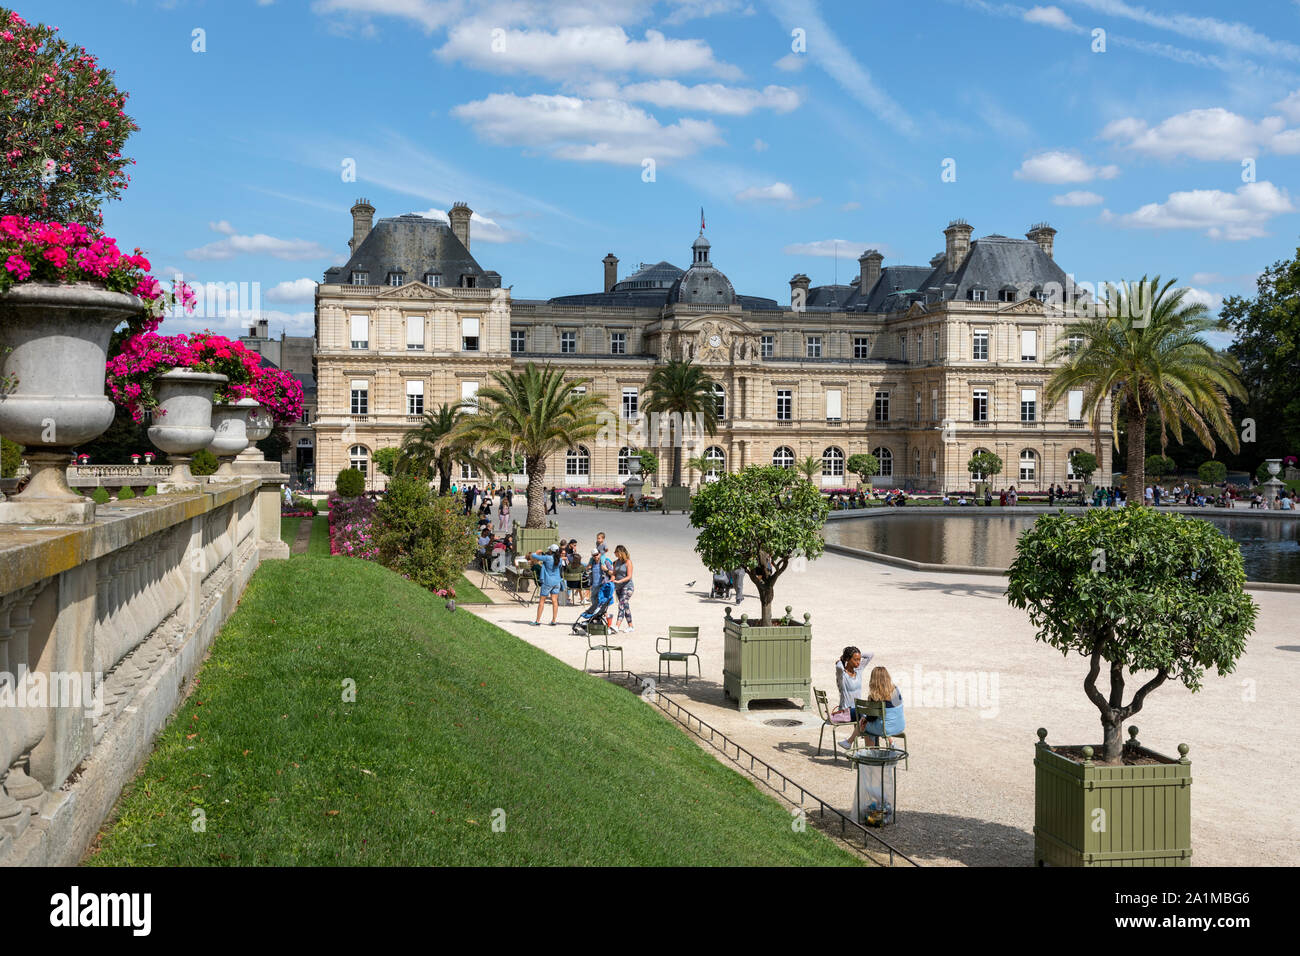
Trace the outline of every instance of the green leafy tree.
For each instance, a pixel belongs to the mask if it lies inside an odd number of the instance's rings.
[[[1082,515],[1044,515],[1021,535],[1007,581],[1009,604],[1028,611],[1038,639],[1068,655],[1074,651],[1090,660],[1083,690],[1101,713],[1104,760],[1117,761],[1122,755],[1122,723],[1141,710],[1149,693],[1172,677],[1194,692],[1200,689],[1205,669],[1214,668],[1221,677],[1232,672],[1256,620],[1257,607],[1244,591],[1245,577],[1240,548],[1208,522],[1150,509],[1094,509]],[[1126,672],[1151,674],[1125,705]],[[1108,673],[1109,692],[1097,688],[1103,666]]]
[[[1176,469],[1176,465],[1172,458],[1157,454],[1148,456],[1145,461],[1145,472],[1154,478],[1158,479],[1163,476],[1171,473]]]
[[[1001,473],[1003,469],[1003,462],[1000,456],[994,453],[986,451],[974,453],[967,464],[968,472],[974,477],[980,475],[986,476],[982,480],[986,481]]]
[[[191,473],[196,476],[206,476],[215,473],[219,466],[216,456],[205,448],[200,450],[193,455],[190,467]]]
[[[1097,456],[1090,452],[1079,451],[1071,455],[1071,467],[1073,472],[1082,484],[1089,484],[1092,476],[1099,466]]]
[[[289,451],[291,446],[291,441],[287,429],[281,424],[277,423],[267,437],[257,442],[256,447],[268,461],[281,462]]]
[[[600,413],[609,411],[602,398],[584,390],[591,380],[587,378],[566,379],[562,369],[529,363],[522,370],[492,373],[496,384],[480,388],[477,393],[477,411],[462,418],[445,441],[462,443],[462,447],[513,451],[524,456],[527,479],[528,529],[545,527],[544,484],[548,457],[574,447],[598,434]]]
[[[683,422],[700,422],[706,435],[715,436],[718,425],[716,400],[714,392],[715,382],[704,369],[688,360],[673,359],[654,369],[646,386],[646,400],[643,406],[644,412],[667,417],[672,432],[669,436],[672,446],[672,487],[680,486],[682,471],[682,446],[685,439]]]
[[[465,516],[454,497],[433,495],[425,480],[404,474],[389,482],[385,493],[376,506],[372,529],[378,560],[387,567],[432,591],[453,586],[474,557],[477,545],[474,533],[474,516]]]
[[[365,476],[356,468],[349,467],[340,470],[336,479],[336,493],[343,498],[355,498],[363,494],[365,490]]]
[[[397,472],[430,480],[436,477],[440,494],[448,494],[455,470],[461,465],[467,465],[489,476],[495,473],[494,456],[479,454],[470,445],[454,436],[456,426],[465,416],[465,403],[442,404],[436,409],[425,413],[418,427],[407,432],[401,441]]]
[[[1084,345],[1076,350],[1063,343],[1048,360],[1064,362],[1050,377],[1046,390],[1047,402],[1058,403],[1072,389],[1083,389],[1083,404],[1098,429],[1104,404],[1114,395],[1110,413],[1117,443],[1119,438],[1119,417],[1122,411],[1127,424],[1127,498],[1130,505],[1141,505],[1143,498],[1147,418],[1156,415],[1161,422],[1161,447],[1165,446],[1169,432],[1181,443],[1184,424],[1213,452],[1215,434],[1235,451],[1239,441],[1231,419],[1229,398],[1245,396],[1234,357],[1207,344],[1201,334],[1221,328],[1203,304],[1189,301],[1187,288],[1173,288],[1175,281],[1146,280],[1108,287],[1099,315],[1071,327],[1071,333],[1083,333]]]
[[[847,463],[848,470],[859,477],[864,484],[868,484],[871,478],[879,473],[880,465],[876,456],[868,453],[858,453],[849,457]]]
[[[1224,463],[1214,460],[1210,460],[1203,463],[1198,467],[1197,472],[1200,481],[1206,484],[1218,484],[1224,481],[1227,475],[1227,468]]]
[[[823,464],[821,458],[816,456],[808,456],[796,462],[795,469],[809,481],[813,481],[821,472]]]
[[[636,453],[641,462],[641,466],[642,474],[648,478],[653,476],[658,473],[660,465],[660,459],[653,451],[647,450],[642,450]]]
[[[716,570],[744,569],[757,590],[762,606],[760,625],[770,626],[775,583],[796,557],[815,559],[826,547],[820,531],[830,510],[819,490],[793,470],[774,466],[750,466],[737,473],[722,474],[716,481],[705,484],[695,496],[689,522],[699,531],[695,548],[708,568]]]
[[[524,456],[510,451],[497,451],[490,456],[490,466],[493,473],[501,475],[510,475],[524,473],[525,465]]]
[[[391,478],[397,474],[398,463],[401,453],[398,447],[389,447],[379,448],[373,453],[372,458],[376,468],[383,474]]]

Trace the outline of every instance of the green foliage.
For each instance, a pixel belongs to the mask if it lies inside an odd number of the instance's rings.
[[[992,452],[982,451],[973,454],[967,465],[968,472],[972,475],[984,475],[986,479],[1002,473],[1003,468],[1003,462],[1000,456]]]
[[[1074,473],[1082,483],[1087,484],[1099,466],[1098,459],[1094,453],[1078,451],[1071,456],[1071,464]]]
[[[465,417],[466,402],[449,404],[443,403],[437,409],[425,413],[418,427],[405,433],[400,444],[397,472],[427,479],[437,478],[441,495],[449,492],[456,465],[468,465],[489,476],[495,472],[494,457],[476,452],[474,446],[458,435],[455,428]]]
[[[110,494],[104,487],[100,486],[94,489],[90,496],[92,500],[98,504],[107,504],[112,499]]]
[[[123,485],[117,493],[117,500],[121,501],[126,500],[134,499],[136,496],[132,488],[128,485]]]
[[[147,424],[135,422],[126,407],[115,405],[114,418],[106,431],[97,438],[78,447],[79,452],[90,455],[92,461],[113,464],[129,463],[131,454],[141,454],[154,448],[147,436]],[[115,347],[120,348],[117,343],[126,337],[115,334]],[[114,355],[115,351],[111,348],[109,354]]]
[[[452,587],[475,555],[477,545],[474,533],[474,517],[465,515],[453,496],[434,496],[424,481],[415,477],[402,476],[391,481],[375,510],[373,533],[379,561],[396,572],[430,590]]]
[[[1260,463],[1255,472],[1255,475],[1257,482],[1262,483],[1268,480],[1271,476],[1268,469],[1268,463],[1266,461]]]
[[[688,360],[673,359],[653,370],[645,388],[645,398],[641,409],[643,413],[665,416],[671,428],[677,429],[686,422],[701,421],[706,435],[715,435],[718,426],[716,397],[713,390],[716,383],[704,369]],[[681,486],[681,478],[683,434],[670,435],[673,462],[671,486]]]
[[[1107,759],[1120,757],[1122,722],[1140,710],[1147,694],[1171,677],[1193,691],[1200,689],[1205,669],[1214,668],[1221,677],[1232,671],[1254,626],[1257,608],[1243,588],[1246,580],[1239,546],[1206,521],[1145,508],[1093,509],[1082,515],[1044,515],[1020,537],[1008,581],[1008,601],[1015,607],[1028,610],[1039,639],[1067,655],[1072,651],[1091,659],[1084,690],[1101,712]],[[1127,705],[1122,704],[1125,668],[1131,673],[1154,672]],[[1110,692],[1104,695],[1095,685],[1102,668],[1109,672]]]
[[[825,544],[820,532],[830,508],[818,489],[794,470],[771,466],[751,466],[737,473],[722,474],[717,481],[706,483],[694,498],[690,521],[699,531],[695,549],[711,570],[745,569],[758,590],[762,605],[762,625],[770,625],[774,583],[795,558],[814,559],[823,552]]]
[[[281,462],[290,449],[291,444],[287,429],[281,424],[276,424],[273,428],[271,434],[256,443],[257,449],[262,453],[267,461]]]
[[[401,454],[397,447],[384,447],[376,450],[371,456],[376,468],[385,475],[391,477],[397,473],[398,460]]]
[[[853,454],[848,458],[847,465],[849,472],[857,475],[865,482],[879,473],[880,467],[878,459],[873,454],[865,453]]]
[[[216,456],[206,449],[202,449],[194,454],[190,467],[191,473],[196,476],[204,476],[214,474],[220,465]]]
[[[158,494],[157,489],[155,485],[149,485],[143,493],[143,496],[154,496]]]
[[[1227,475],[1227,468],[1224,463],[1214,460],[1210,460],[1201,464],[1197,470],[1198,477],[1205,484],[1217,484],[1223,482]]]
[[[823,464],[821,458],[817,456],[811,455],[801,459],[797,460],[795,464],[795,470],[809,481],[812,481],[821,472]]]
[[[356,498],[365,492],[365,478],[359,469],[348,467],[339,471],[336,480],[336,491],[342,498]]]
[[[490,469],[493,474],[508,475],[523,474],[526,466],[524,456],[507,450],[494,452],[489,459]]]
[[[1173,459],[1163,455],[1155,454],[1147,457],[1145,461],[1145,472],[1153,478],[1157,478],[1172,473],[1176,470],[1176,464]]]
[[[0,438],[0,478],[10,478],[14,477],[21,463],[22,455],[22,447],[6,438]]]
[[[659,456],[652,451],[648,450],[642,450],[637,453],[641,461],[642,474],[648,477],[658,473],[660,466],[660,461]]]

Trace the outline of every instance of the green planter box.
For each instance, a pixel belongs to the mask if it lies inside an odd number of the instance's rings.
[[[662,513],[667,514],[671,511],[679,511],[683,513],[689,513],[691,509],[691,496],[689,487],[679,486],[668,486],[663,489],[662,506]]]
[[[1128,766],[1103,766],[1086,759],[1082,764],[1056,753],[1046,743],[1046,731],[1039,728],[1035,754],[1035,865],[1153,867],[1190,865],[1190,789],[1192,781],[1186,743],[1178,746],[1180,756],[1177,760],[1139,746],[1136,727],[1130,727],[1125,752],[1153,758],[1159,762]]]
[[[727,608],[724,623],[724,661],[723,684],[725,694],[737,701],[740,710],[747,711],[750,701],[773,699],[800,699],[805,711],[812,703],[811,677],[811,634],[810,615],[805,614],[802,624],[776,625],[765,627],[750,625],[746,614],[735,620],[731,615],[731,608]],[[788,619],[792,608],[787,606],[786,615]]]
[[[539,551],[544,551],[552,544],[557,544],[559,540],[558,528],[554,525],[541,529],[530,529],[522,527],[515,521],[513,528],[514,539],[517,554],[524,555]]]

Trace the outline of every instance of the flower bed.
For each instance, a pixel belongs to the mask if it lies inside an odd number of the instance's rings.
[[[291,510],[282,510],[281,514],[282,518],[289,518],[293,517],[306,518],[314,517],[315,513],[311,511]]]
[[[331,495],[329,499],[329,531],[331,555],[342,555],[371,560],[377,558],[377,548],[374,543],[372,525],[376,505],[374,500],[366,497],[347,500]]]

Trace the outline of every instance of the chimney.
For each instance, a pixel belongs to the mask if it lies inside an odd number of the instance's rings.
[[[269,339],[269,320],[265,319],[258,319],[256,323],[257,333],[257,337],[265,339]]]
[[[611,292],[618,280],[617,276],[619,259],[611,252],[602,260],[604,265],[604,292]]]
[[[448,213],[450,223],[452,231],[469,252],[470,246],[470,226],[472,211],[465,202],[456,202]]]
[[[964,261],[969,251],[970,245],[970,239],[973,229],[964,219],[954,219],[944,231],[946,242],[945,258],[946,262],[946,269],[948,273],[955,273]]]
[[[368,234],[372,227],[375,208],[364,198],[359,198],[351,209],[353,221],[353,236],[349,243],[350,251],[355,252],[358,247]]]
[[[804,274],[797,274],[790,279],[791,297],[791,307],[801,309],[806,305],[807,299],[807,295],[810,285],[810,278]]]
[[[865,298],[870,292],[880,277],[883,255],[874,248],[863,253],[858,260],[860,264],[859,291],[860,297]]]
[[[1026,234],[1027,238],[1035,242],[1049,258],[1053,258],[1053,251],[1054,237],[1057,231],[1044,221],[1033,226]]]

